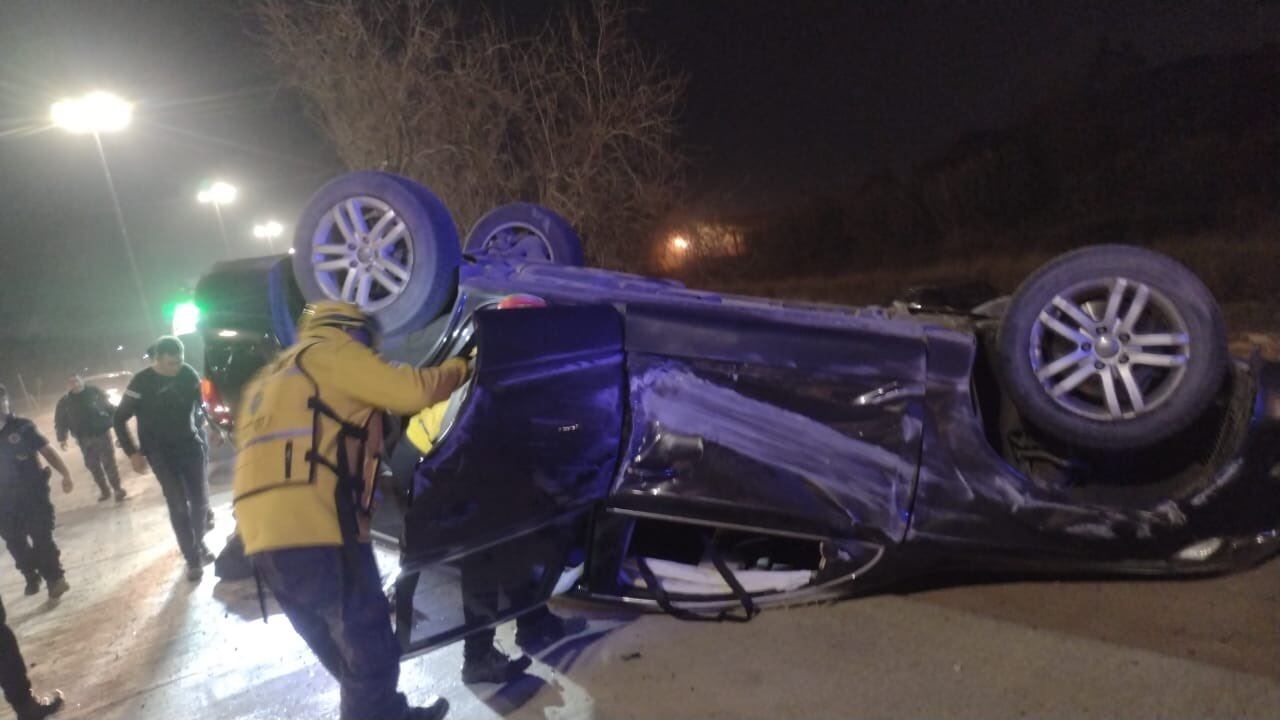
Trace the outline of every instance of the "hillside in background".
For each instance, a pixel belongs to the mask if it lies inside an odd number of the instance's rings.
[[[1223,302],[1269,304],[1275,293],[1275,275],[1280,269],[1280,65],[1280,47],[1272,46],[1244,55],[1198,57],[1154,68],[1128,52],[1103,48],[1092,65],[1010,127],[963,138],[939,159],[913,169],[905,178],[887,174],[870,177],[849,196],[818,199],[803,206],[737,219],[746,250],[735,257],[696,260],[696,251],[677,273],[688,280],[723,288],[788,294],[846,302],[876,302],[905,284],[969,275],[1010,291],[1026,271],[1057,251],[1086,244],[1120,242],[1154,247],[1177,256],[1202,275]]]

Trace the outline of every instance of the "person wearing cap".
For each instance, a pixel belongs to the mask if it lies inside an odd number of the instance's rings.
[[[468,364],[460,359],[424,369],[389,364],[376,355],[376,323],[354,305],[330,300],[308,305],[300,322],[297,342],[260,370],[244,389],[236,425],[239,454],[233,481],[233,504],[240,537],[262,583],[269,587],[292,624],[340,686],[341,720],[436,720],[447,713],[447,701],[435,697],[423,707],[411,707],[398,689],[400,649],[390,624],[390,611],[369,540],[368,525],[381,445],[384,412],[409,416],[448,397],[468,377]]]
[[[178,547],[187,565],[187,579],[195,583],[203,577],[203,566],[213,562],[214,557],[204,542],[208,504],[205,451],[196,421],[197,412],[201,402],[200,379],[194,368],[184,362],[185,347],[177,337],[165,336],[157,341],[151,350],[152,366],[141,371],[132,378],[114,414],[113,422],[118,440],[136,472],[145,473],[149,465],[161,487]],[[138,441],[134,439],[127,423],[136,416]]]
[[[0,532],[19,570],[26,579],[25,595],[39,593],[41,578],[45,582],[50,600],[56,600],[69,590],[59,550],[54,540],[55,512],[50,498],[49,469],[41,466],[39,455],[61,475],[63,493],[71,493],[73,486],[69,471],[61,457],[30,420],[12,414],[7,388],[0,384]]]
[[[127,495],[122,485],[115,457],[115,449],[110,436],[114,410],[104,392],[98,387],[86,384],[81,376],[77,374],[68,379],[68,392],[58,401],[55,412],[55,432],[61,449],[66,451],[68,435],[74,437],[81,451],[84,461],[100,491],[98,502],[106,502],[114,495],[116,503],[123,502]]]
[[[489,624],[499,615],[500,595],[518,593],[519,578],[527,574],[527,569],[543,562],[537,544],[531,544],[522,551],[499,557],[485,551],[461,566],[461,585],[464,615],[469,625]],[[496,628],[490,627],[470,634],[464,638],[462,677],[464,683],[507,683],[522,675],[532,663],[530,656],[510,657],[495,647]],[[410,477],[419,458],[430,453],[440,435],[450,403],[447,399],[423,410],[407,422],[404,441],[394,449],[390,465],[398,478]],[[586,618],[562,618],[550,612],[545,604],[516,618],[515,644],[526,652],[537,652],[566,637],[582,632],[587,626]],[[500,310],[546,307],[547,303],[537,296],[518,294],[504,297],[494,307]]]

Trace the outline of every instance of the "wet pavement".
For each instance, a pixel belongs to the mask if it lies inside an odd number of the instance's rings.
[[[780,717],[1278,717],[1280,702],[1280,563],[1273,561],[1246,573],[1194,582],[1039,582],[957,587],[766,612],[750,624],[691,624],[656,615],[636,616],[605,607],[562,602],[555,609],[590,617],[590,632],[541,653],[529,677],[506,686],[463,686],[458,677],[462,651],[457,645],[404,662],[402,687],[413,699],[437,692],[451,701],[455,718]],[[60,545],[72,590],[57,603],[22,595],[22,581],[7,555],[0,559],[0,591],[38,689],[63,688],[70,704],[61,717],[100,720],[336,718],[337,688],[278,612],[262,623],[253,582],[220,583],[209,573],[198,585],[186,581],[156,480],[124,471],[131,499],[122,505],[95,502],[97,494],[73,447],[66,455],[78,485],[70,497],[55,490]],[[213,484],[217,529],[207,537],[216,553],[230,529],[228,461],[214,464]],[[498,641],[513,649],[511,627],[502,628]],[[384,571],[394,568],[394,555],[384,553]]]

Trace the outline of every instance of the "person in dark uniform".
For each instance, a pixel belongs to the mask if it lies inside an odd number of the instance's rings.
[[[0,532],[19,570],[27,578],[25,594],[33,595],[39,592],[41,578],[45,582],[51,599],[58,599],[69,589],[60,560],[60,552],[53,539],[55,519],[48,481],[49,470],[41,466],[37,455],[41,455],[62,477],[63,492],[70,493],[74,487],[69,472],[60,455],[48,443],[31,421],[12,415],[7,389],[0,384]]]
[[[6,700],[15,712],[18,720],[41,720],[59,711],[64,705],[63,695],[56,690],[50,698],[42,698],[34,694],[26,670],[26,666],[15,636],[7,624],[5,610],[0,600],[0,687]]]
[[[204,565],[214,562],[214,557],[204,543],[208,506],[207,485],[205,479],[205,452],[196,420],[198,407],[201,401],[199,376],[192,367],[184,363],[184,347],[177,337],[165,336],[155,343],[151,366],[133,377],[114,415],[114,426],[118,439],[137,473],[145,473],[149,463],[163,491],[178,546],[188,567],[187,578],[193,582],[201,579]],[[134,441],[127,422],[137,416],[138,443]]]
[[[127,495],[122,486],[115,458],[114,446],[110,434],[114,410],[103,391],[98,387],[86,384],[79,375],[73,375],[69,380],[69,392],[58,401],[55,414],[55,431],[60,447],[66,451],[68,434],[75,438],[84,458],[85,465],[90,471],[100,491],[99,502],[104,502],[112,497],[113,491],[116,502],[122,502]]]

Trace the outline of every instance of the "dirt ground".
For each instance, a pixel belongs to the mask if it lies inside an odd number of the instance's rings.
[[[688,624],[661,615],[632,615],[601,607],[561,601],[556,610],[590,617],[590,632],[540,654],[528,678],[505,686],[460,684],[458,645],[404,662],[401,687],[414,699],[436,692],[451,700],[453,718],[848,717],[1274,718],[1280,703],[1280,562],[1273,561],[1245,573],[1200,581],[1043,582],[958,586],[765,613],[749,624]],[[61,717],[91,720],[336,718],[337,689],[278,612],[262,623],[252,582],[220,583],[210,574],[199,585],[186,582],[155,478],[125,473],[132,498],[121,506],[100,503],[74,449],[69,454],[78,485],[70,497],[57,493],[58,532],[72,591],[57,603],[22,595],[22,582],[7,556],[0,559],[0,591],[38,688],[63,688],[70,704]],[[218,527],[208,538],[216,551],[231,528],[227,459],[214,464],[213,485]],[[499,632],[500,643],[513,648],[511,627]],[[394,555],[383,553],[384,570],[394,569]]]

